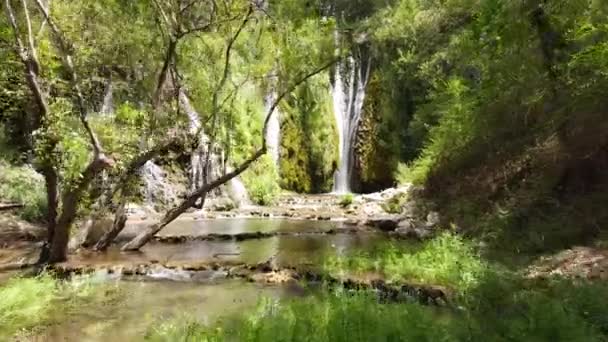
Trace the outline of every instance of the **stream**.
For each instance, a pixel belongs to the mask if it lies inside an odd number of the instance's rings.
[[[225,262],[259,264],[272,258],[278,267],[319,266],[330,257],[361,251],[370,251],[386,241],[386,235],[370,232],[340,231],[347,227],[341,222],[267,219],[227,219],[199,220],[185,216],[170,225],[159,235],[166,236],[187,236],[194,239],[176,243],[151,242],[138,253],[121,253],[118,246],[114,246],[106,253],[80,252],[70,256],[69,264],[74,267],[104,268],[117,267],[127,264],[169,264],[186,265],[190,263]],[[70,313],[67,319],[44,329],[33,341],[129,341],[140,340],[147,330],[159,322],[186,316],[201,322],[212,323],[221,317],[253,308],[263,298],[285,298],[304,295],[288,285],[265,284],[223,277],[220,271],[207,271],[196,277],[191,277],[179,268],[170,270],[161,268],[144,276],[129,276],[100,272],[92,273],[93,280],[111,284],[120,294],[120,300],[91,310]],[[209,241],[195,238],[212,234],[239,234],[256,232],[282,232],[282,234],[258,239]],[[148,222],[130,222],[118,241],[125,241]],[[332,230],[331,234],[319,233]]]

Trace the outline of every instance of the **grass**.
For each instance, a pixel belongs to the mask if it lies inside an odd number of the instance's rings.
[[[0,202],[16,203],[23,204],[24,208],[18,211],[19,216],[24,219],[31,222],[37,222],[41,220],[45,217],[47,209],[46,198],[43,179],[30,168],[26,166],[12,166],[0,160]]]
[[[209,326],[190,319],[165,322],[150,329],[147,339],[151,341],[379,341],[564,341],[572,342],[608,341],[608,284],[560,279],[534,280],[523,278],[518,273],[481,260],[474,243],[447,233],[413,250],[401,250],[394,246],[385,247],[375,253],[364,254],[332,260],[326,266],[330,272],[377,271],[395,279],[446,285],[458,289],[458,295],[454,296],[447,307],[438,308],[412,303],[384,303],[373,292],[348,290],[337,288],[304,298],[281,300],[264,299],[257,309],[234,316]]]
[[[476,285],[487,266],[480,258],[473,244],[458,236],[448,233],[444,233],[436,238],[426,242],[419,246],[413,246],[407,249],[399,248],[395,245],[391,244],[381,246],[374,252],[330,259],[324,267],[331,273],[379,272],[390,280],[399,281],[440,285],[464,291]]]
[[[605,327],[605,309],[596,312],[588,309],[601,307],[592,303],[593,285],[576,286],[570,284],[556,292],[518,288],[514,282],[500,283],[505,278],[496,275],[484,283],[474,295],[482,296],[489,290],[493,295],[486,297],[475,297],[456,309],[439,309],[412,303],[382,304],[373,293],[365,292],[332,291],[319,296],[295,300],[279,301],[266,299],[261,302],[257,309],[237,317],[228,318],[215,325],[207,326],[192,320],[167,322],[151,329],[146,339],[150,341],[318,341],[512,341],[563,341],[574,342],[605,341],[607,337]],[[608,297],[602,297],[599,302],[608,305]],[[595,295],[606,294],[607,287],[603,286],[603,291]]]
[[[12,278],[7,283],[0,287],[0,340],[8,340],[16,336],[26,336],[44,328],[44,326],[52,324],[70,315],[74,315],[87,310],[93,310],[98,305],[103,305],[109,301],[117,298],[118,293],[113,287],[94,283],[91,278],[85,276],[75,278],[69,281],[64,282],[45,274],[37,277],[27,278]]]
[[[55,280],[48,276],[36,278],[19,278],[10,280],[6,285],[0,288],[0,323],[0,339],[8,338],[16,334],[18,331],[32,328],[41,323],[49,320],[53,304],[59,297],[57,284]]]

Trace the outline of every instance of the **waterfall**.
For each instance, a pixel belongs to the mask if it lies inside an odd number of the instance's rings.
[[[334,176],[334,192],[339,193],[346,193],[351,191],[352,177],[352,173],[354,166],[354,148],[356,141],[356,135],[363,108],[365,96],[365,92],[370,72],[371,63],[369,58],[365,58],[361,56],[351,55],[336,64],[334,79],[331,90],[333,99],[334,113],[338,131],[339,139],[339,165]]]
[[[209,152],[210,139],[201,129],[199,145],[191,156],[190,181],[190,190],[193,191],[201,186],[205,183],[218,178],[230,170],[225,163],[225,158],[224,151],[220,149],[216,146],[212,146]],[[191,104],[187,96],[184,91],[180,89],[179,94],[179,101],[181,107],[189,118],[191,134],[194,134],[200,130],[201,124],[199,115]],[[250,203],[247,191],[239,177],[235,177],[229,182],[227,192],[230,198],[238,205],[247,205]],[[210,153],[208,160],[209,164],[205,166],[208,153]],[[218,189],[216,194],[220,195],[223,189]]]
[[[147,161],[141,169],[141,173],[144,184],[144,194],[145,202],[154,208],[154,204],[173,205],[177,203],[178,197],[177,191],[168,181],[164,170],[152,161]]]
[[[108,115],[113,113],[114,111],[113,98],[113,87],[112,80],[113,79],[109,78],[107,84],[102,104],[101,108],[99,112],[100,114],[104,115]]]
[[[265,137],[268,151],[274,162],[277,167],[279,166],[280,152],[280,141],[281,137],[280,124],[280,118],[281,114],[278,108],[276,108],[270,115],[268,123],[266,135]],[[276,100],[277,96],[276,92],[273,89],[265,98],[265,106],[266,114],[271,108],[271,107]]]

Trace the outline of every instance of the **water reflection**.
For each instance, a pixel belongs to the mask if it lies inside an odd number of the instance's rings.
[[[343,223],[336,222],[324,221],[287,220],[277,219],[226,219],[200,220],[190,217],[184,217],[173,222],[160,232],[160,235],[186,235],[193,236],[211,234],[236,234],[250,232],[270,232],[274,231],[289,232],[303,232],[336,229]],[[133,236],[152,222],[141,221],[139,222],[129,222],[121,236]]]

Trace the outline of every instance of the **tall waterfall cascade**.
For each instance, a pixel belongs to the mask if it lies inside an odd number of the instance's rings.
[[[281,114],[279,109],[275,108],[273,112],[270,115],[267,128],[266,135],[265,137],[268,151],[273,160],[275,165],[278,166],[280,159],[280,145],[281,139],[280,118]],[[266,114],[271,108],[271,107],[276,100],[277,96],[276,92],[273,89],[265,98],[265,106]]]
[[[179,91],[179,101],[181,107],[189,118],[190,127],[189,127],[191,134],[196,134],[200,129],[200,140],[198,146],[191,156],[191,166],[189,174],[190,182],[190,190],[192,191],[215,179],[219,178],[225,173],[230,171],[230,168],[226,165],[224,151],[216,146],[209,146],[210,139],[201,129],[201,124],[199,115],[191,104],[187,96],[183,90]],[[246,189],[239,177],[234,177],[228,184],[229,189],[227,191],[228,195],[239,205],[246,205],[250,204],[249,197]],[[222,189],[218,189],[216,195],[222,195]]]
[[[110,77],[107,82],[106,89],[104,93],[104,96],[102,104],[99,113],[103,115],[109,115],[113,113],[114,112],[113,95],[113,85],[112,80]]]
[[[333,81],[331,88],[335,118],[339,137],[339,164],[334,177],[334,193],[346,193],[351,192],[352,187],[354,163],[355,159],[354,152],[357,131],[363,109],[367,84],[369,79],[371,63],[370,59],[361,56],[351,55],[336,64]]]

